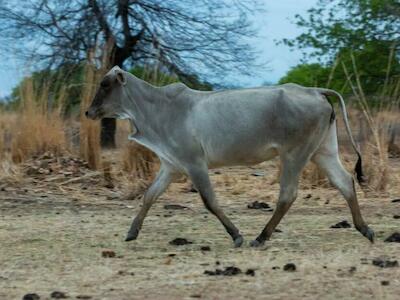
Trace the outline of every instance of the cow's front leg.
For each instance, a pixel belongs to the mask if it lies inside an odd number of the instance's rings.
[[[142,226],[144,220],[149,210],[158,197],[165,191],[171,182],[174,176],[174,172],[168,165],[162,164],[158,173],[155,179],[149,188],[145,193],[143,199],[143,205],[140,210],[138,214],[134,219],[131,226],[126,238],[125,241],[130,241],[136,239]]]
[[[188,173],[194,185],[199,192],[202,199],[206,208],[213,214],[218,218],[232,238],[234,242],[235,247],[240,247],[243,242],[243,238],[236,227],[224,213],[218,204],[208,175],[208,169],[205,167],[191,167]]]

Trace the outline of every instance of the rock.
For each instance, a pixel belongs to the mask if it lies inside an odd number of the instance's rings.
[[[188,207],[176,204],[166,204],[165,206],[164,204],[164,209],[169,210],[181,210],[188,209]]]
[[[334,225],[330,226],[330,228],[351,228],[351,226],[348,222],[347,220],[344,220]]]
[[[296,265],[293,263],[286,263],[288,264],[284,265],[283,270],[285,271],[292,272],[296,271]]]
[[[64,299],[68,298],[66,294],[63,292],[57,291],[55,291],[51,293],[50,296],[51,298],[58,299]]]
[[[396,199],[391,200],[392,203],[400,203],[400,198]]]
[[[381,258],[375,258],[374,260],[373,258],[372,264],[379,267],[383,268],[398,267],[399,265],[397,260],[394,260],[392,261]]]
[[[105,250],[103,250],[102,253],[102,257],[107,258],[113,258],[117,255],[116,254],[113,250],[107,249]]]
[[[174,245],[179,246],[183,245],[192,244],[193,242],[186,240],[188,239],[182,238],[176,238],[168,243],[171,245]]]
[[[273,209],[268,204],[264,202],[255,201],[250,204],[247,205],[247,208],[252,209],[259,209],[267,211],[273,211]]]
[[[382,280],[384,281],[381,281],[381,285],[383,286],[387,286],[391,283],[390,282],[386,280]]]
[[[400,219],[400,215],[394,215],[393,218],[396,219]]]
[[[39,300],[40,298],[40,296],[38,294],[34,293],[30,293],[25,295],[24,295],[22,299],[23,300]]]
[[[383,241],[385,242],[393,242],[400,243],[400,233],[398,232],[396,232],[392,234]]]
[[[238,275],[242,273],[241,269],[238,268],[233,266],[228,266],[230,267],[226,267],[224,270],[218,269],[217,269],[214,271],[210,271],[208,270],[204,271],[204,274],[212,276],[233,276]]]

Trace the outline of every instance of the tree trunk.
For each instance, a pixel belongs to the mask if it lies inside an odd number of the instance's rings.
[[[101,120],[101,130],[100,139],[101,147],[104,149],[116,148],[115,136],[116,130],[116,119],[112,118],[105,118]]]
[[[101,120],[101,136],[100,141],[102,149],[111,149],[116,147],[115,135],[116,133],[116,119],[112,118],[105,118]],[[110,59],[109,66],[113,67],[117,65],[122,68],[123,63],[127,56],[121,55],[121,48],[115,47],[112,52]]]

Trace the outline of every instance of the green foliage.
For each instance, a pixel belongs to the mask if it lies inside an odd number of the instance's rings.
[[[345,72],[345,67],[348,72],[353,84],[356,85],[354,77],[357,71],[364,93],[369,94],[379,94],[385,85],[387,75],[389,79],[388,84],[398,78],[400,71],[400,64],[399,59],[393,56],[393,51],[387,43],[377,41],[372,43],[366,43],[363,49],[357,50],[343,49],[338,54],[337,62],[324,64],[319,63],[305,64],[298,65],[291,69],[284,77],[280,79],[279,84],[291,82],[300,84],[304,86],[327,87],[340,91],[342,93],[351,93],[352,89]],[[353,64],[352,55],[354,56],[355,65]],[[387,69],[390,60],[390,70]]]
[[[289,70],[287,74],[279,80],[279,84],[290,83],[296,83],[304,86],[311,87],[325,87],[328,81],[330,69],[327,67],[325,67],[318,63],[314,63],[312,64],[301,64],[296,66]]]
[[[55,105],[54,101],[60,98],[60,93],[65,93],[66,97],[64,105],[64,110],[67,115],[75,112],[79,106],[84,77],[84,65],[65,65],[55,70],[51,70],[47,69],[34,72],[28,77],[24,78],[13,90],[11,96],[11,100],[8,105],[12,108],[17,108],[20,102],[21,98],[22,87],[30,81],[32,82],[33,88],[33,92],[35,91],[41,93],[43,89],[47,89],[49,97],[49,105]]]
[[[293,48],[312,49],[305,57],[314,57],[320,62],[319,66],[311,65],[300,65],[290,71],[281,81],[286,81],[293,78],[305,85],[325,85],[328,81],[329,75],[332,70],[332,76],[329,87],[337,89],[343,92],[352,92],[351,84],[357,88],[356,79],[358,74],[364,93],[369,94],[377,94],[393,82],[399,79],[400,73],[399,55],[400,51],[400,3],[396,0],[319,0],[317,6],[308,10],[307,16],[296,15],[296,24],[305,31],[294,39],[284,39],[283,43]],[[344,73],[346,68],[348,76]]]

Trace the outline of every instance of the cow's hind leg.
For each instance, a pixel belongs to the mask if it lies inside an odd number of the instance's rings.
[[[218,204],[217,200],[214,193],[211,183],[209,179],[208,172],[207,168],[203,167],[192,167],[189,171],[189,175],[194,185],[199,192],[205,206],[210,212],[216,216],[223,225],[233,240],[235,247],[240,247],[243,242],[243,238],[236,227],[224,213]]]
[[[363,219],[361,213],[358,202],[354,184],[354,179],[344,168],[341,163],[338,155],[337,148],[333,147],[333,149],[322,149],[317,152],[312,159],[327,176],[332,184],[334,186],[339,190],[346,200],[349,206],[356,229],[372,242],[374,241],[374,234],[373,230],[369,228]]]
[[[308,155],[301,149],[298,151],[293,151],[297,153],[288,154],[281,158],[282,169],[280,179],[280,193],[276,208],[271,218],[263,230],[257,238],[249,244],[253,247],[256,247],[264,244],[264,242],[270,238],[276,227],[287,212],[297,196],[299,176],[300,176],[302,170],[309,159]]]
[[[145,193],[143,197],[143,204],[138,214],[133,221],[125,241],[135,240],[137,237],[141,228],[145,218],[149,210],[158,197],[165,191],[173,179],[175,174],[171,168],[167,165],[161,164],[160,169],[155,179],[149,188]]]

